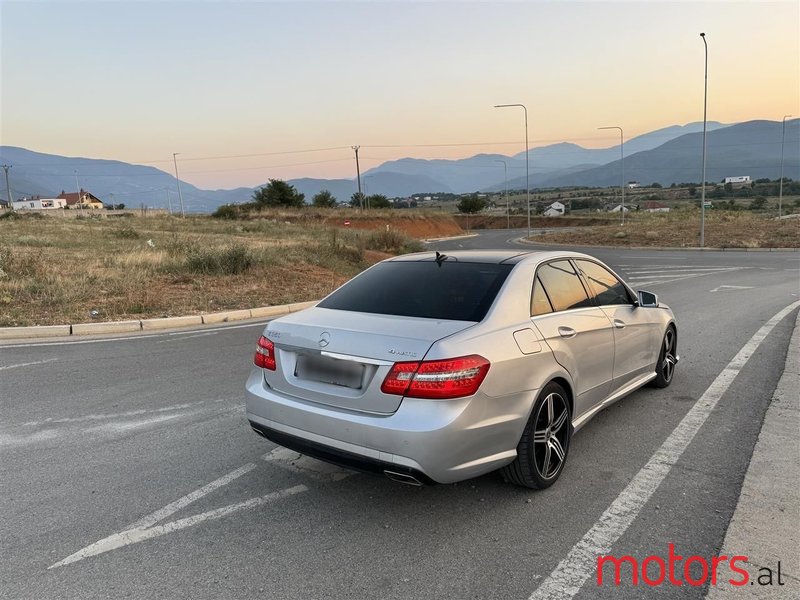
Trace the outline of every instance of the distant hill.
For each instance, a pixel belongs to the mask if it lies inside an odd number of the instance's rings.
[[[154,167],[130,164],[119,161],[50,155],[16,147],[1,146],[0,162],[13,165],[10,176],[14,197],[35,195],[53,196],[63,191],[74,191],[76,170],[79,185],[109,203],[166,207],[169,193],[174,211],[179,209],[174,175]],[[477,191],[498,191],[504,189],[503,166],[499,161],[507,162],[509,189],[525,189],[525,163],[524,152],[513,157],[496,154],[480,154],[460,160],[428,160],[405,158],[387,162],[362,174],[362,191],[400,197],[423,193],[461,193]],[[749,175],[754,179],[764,177],[775,179],[780,175],[781,122],[760,120],[728,126],[712,122],[709,127],[707,179],[715,182],[732,175]],[[674,182],[700,182],[702,134],[695,124],[669,127],[634,138],[625,144],[625,180],[668,185]],[[587,149],[569,142],[532,149],[531,156],[531,188],[565,186],[612,186],[620,182],[619,148]],[[186,211],[209,212],[221,204],[249,202],[255,188],[243,187],[230,190],[203,190],[183,181],[181,185]],[[305,195],[308,202],[322,189],[328,189],[340,201],[347,201],[357,189],[357,180],[300,178],[288,181]],[[785,176],[800,180],[800,118],[786,122]],[[0,184],[0,198],[5,199],[5,186]]]
[[[733,125],[710,132],[707,137],[706,181],[721,181],[727,176],[750,175],[752,179],[763,178],[777,179],[780,175],[781,135],[781,122],[760,120]],[[702,167],[702,132],[685,134],[656,148],[626,156],[624,162],[626,181],[637,181],[644,184],[655,182],[665,185],[683,182],[700,182]],[[605,186],[618,185],[620,181],[620,161],[616,160],[605,165],[567,174],[562,174],[537,181],[536,185],[541,187],[578,186]],[[784,161],[784,176],[800,180],[800,118],[786,122],[786,131]]]

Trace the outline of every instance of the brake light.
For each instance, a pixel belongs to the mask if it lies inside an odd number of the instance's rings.
[[[258,341],[256,351],[254,358],[254,364],[258,367],[272,371],[276,370],[276,364],[274,343],[270,340],[263,336],[261,336]]]
[[[474,394],[482,383],[490,367],[489,361],[477,354],[451,359],[416,362],[399,362],[394,364],[387,375],[381,387],[382,393],[419,398],[436,399],[454,399]]]

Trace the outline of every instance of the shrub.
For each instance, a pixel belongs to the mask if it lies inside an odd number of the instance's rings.
[[[254,257],[248,248],[240,244],[235,244],[222,248],[215,248],[195,249],[187,255],[184,265],[187,270],[199,274],[221,274],[234,275],[243,273],[250,269],[254,262]]]
[[[240,213],[238,207],[228,204],[219,206],[212,214],[212,217],[222,219],[226,219],[233,220],[238,218]]]
[[[140,235],[132,226],[128,225],[114,231],[113,234],[115,236],[122,239],[139,239]]]

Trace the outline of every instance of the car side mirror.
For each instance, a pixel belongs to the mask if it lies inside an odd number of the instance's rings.
[[[639,290],[641,291],[637,291],[637,302],[638,306],[645,308],[652,307],[658,307],[658,299],[656,294],[649,292]]]

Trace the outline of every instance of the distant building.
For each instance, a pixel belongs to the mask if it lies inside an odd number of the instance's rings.
[[[723,180],[725,184],[731,183],[732,184],[747,184],[751,183],[751,176],[735,176],[733,177],[727,177]]]
[[[733,177],[727,177],[723,180],[725,185],[731,184],[729,185],[734,189],[738,189],[751,186],[752,182],[750,176],[735,176]]]
[[[633,181],[629,181],[627,185],[628,188],[631,189],[639,188],[640,186],[639,182]]]
[[[79,192],[73,193],[66,193],[63,189],[57,199],[62,199],[66,201],[67,208],[103,209],[104,205],[101,200],[89,192],[84,190],[81,188]]]
[[[624,206],[624,207],[620,204],[618,204],[609,209],[609,212],[623,212],[621,211],[627,212],[630,210],[629,206]]]
[[[670,208],[662,203],[653,201],[648,201],[644,203],[642,210],[649,212],[669,212]]]
[[[553,217],[564,216],[566,207],[563,203],[557,201],[549,205],[547,209],[544,211],[543,216],[548,217]]]
[[[14,210],[43,210],[62,209],[66,208],[67,204],[66,200],[60,198],[44,199],[38,197],[34,197],[29,199],[25,198],[13,202],[13,206]]]

